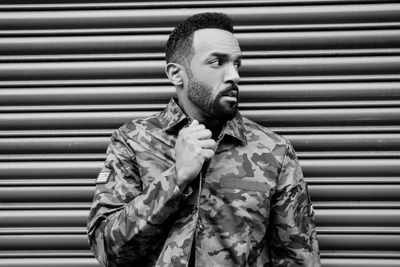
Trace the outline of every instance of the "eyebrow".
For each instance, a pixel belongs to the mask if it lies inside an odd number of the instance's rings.
[[[210,56],[212,56],[225,59],[230,57],[230,55],[225,53],[215,52],[211,53]],[[240,60],[244,57],[243,56],[241,53],[238,57],[239,61]]]

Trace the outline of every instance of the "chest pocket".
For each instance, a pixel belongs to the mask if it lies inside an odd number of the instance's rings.
[[[224,196],[224,202],[229,206],[236,211],[235,215],[245,218],[251,219],[253,221],[263,222],[268,219],[270,203],[271,187],[268,183],[234,178],[221,177],[220,182],[220,188],[222,189]]]

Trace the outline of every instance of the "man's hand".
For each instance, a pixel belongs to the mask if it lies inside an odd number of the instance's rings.
[[[215,154],[214,147],[217,143],[212,138],[212,132],[205,128],[204,124],[199,124],[198,120],[193,120],[189,126],[180,130],[175,146],[176,161],[175,165],[178,179],[178,185],[183,193],[187,185],[195,179],[201,170],[204,163],[207,159],[211,159]]]

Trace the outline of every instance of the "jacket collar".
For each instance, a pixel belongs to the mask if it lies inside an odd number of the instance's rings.
[[[159,115],[159,119],[161,126],[162,130],[168,132],[177,134],[183,127],[189,123],[189,119],[182,110],[177,103],[177,99],[171,97],[171,99],[167,106]],[[226,135],[230,136],[240,141],[245,145],[247,144],[247,140],[244,133],[244,129],[243,120],[241,115],[238,111],[236,118],[226,122],[221,133],[221,136]]]

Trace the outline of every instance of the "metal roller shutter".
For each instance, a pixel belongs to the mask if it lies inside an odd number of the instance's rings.
[[[310,0],[292,1],[123,1],[29,1],[2,1],[0,7],[0,267],[19,266],[73,266],[88,267],[99,266],[89,250],[85,232],[86,220],[94,189],[94,181],[105,157],[105,150],[112,130],[131,119],[151,114],[161,109],[175,91],[164,75],[164,46],[172,27],[189,15],[203,11],[222,11],[232,16],[237,23],[236,34],[245,56],[241,74],[241,110],[244,115],[288,137],[298,153],[316,210],[316,217],[323,267],[400,266],[400,3],[393,1]]]

